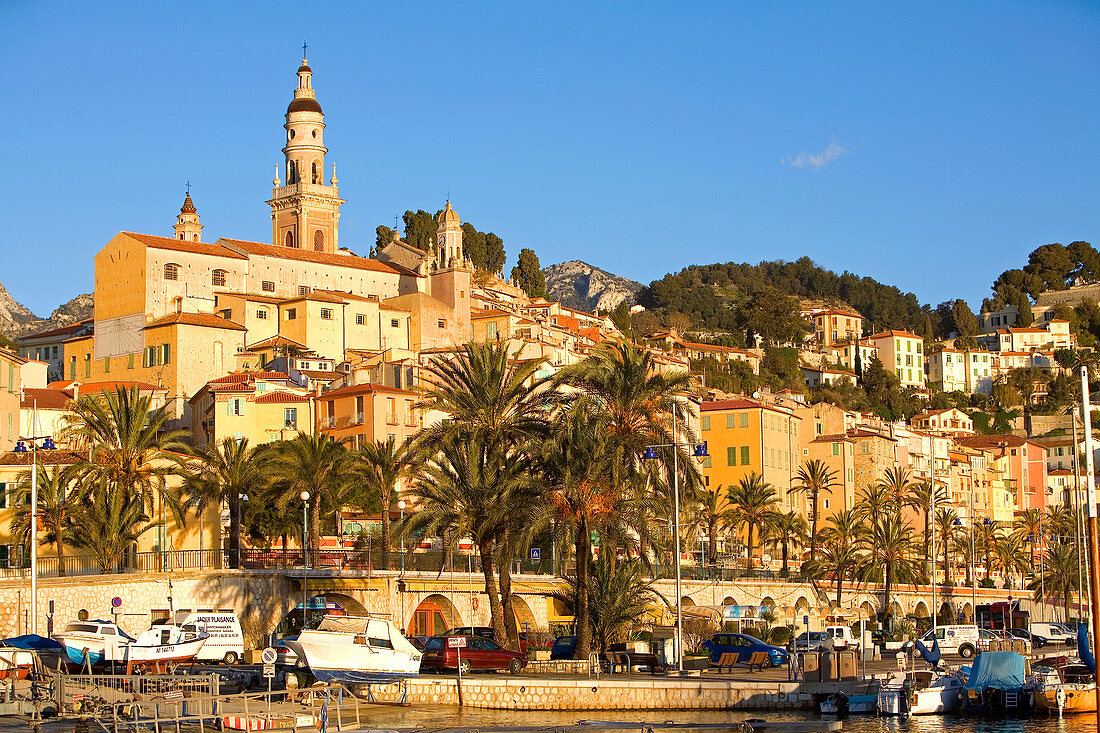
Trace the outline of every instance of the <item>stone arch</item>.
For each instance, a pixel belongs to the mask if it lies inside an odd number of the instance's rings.
[[[288,230],[285,234],[284,241],[285,246],[289,248],[295,248],[294,236],[292,232]]]
[[[772,609],[776,609],[777,605],[774,599],[769,596],[764,596],[761,601],[760,604],[761,607],[768,607]]]
[[[965,602],[960,611],[960,620],[965,619],[967,623],[973,623],[974,615],[974,609],[970,602]]]
[[[537,622],[534,613],[526,601],[520,596],[513,594],[512,599],[512,603],[513,611],[517,625],[521,631],[531,631],[535,630]]]
[[[940,624],[953,624],[955,621],[955,610],[951,603],[945,600],[942,604],[938,613],[938,619]]]
[[[796,613],[799,613],[811,610],[811,605],[808,600],[805,596],[800,596],[797,600],[795,604]]]
[[[930,613],[927,604],[923,601],[919,601],[914,608],[913,613],[914,616],[919,619],[925,619],[930,617]]]
[[[889,609],[889,614],[895,619],[901,619],[904,615],[904,611],[900,603],[895,600],[890,604]]]
[[[324,592],[321,597],[330,602],[334,602],[340,605],[348,615],[355,616],[367,616],[368,612],[361,602],[351,596],[345,594]]]
[[[696,605],[693,599],[689,596],[681,596],[681,606],[692,606]]]
[[[441,594],[430,594],[419,601],[409,618],[402,621],[402,627],[408,630],[414,635],[440,635],[446,630],[466,625],[464,619],[450,599]]]
[[[860,616],[873,621],[876,617],[876,611],[873,605],[869,601],[864,601],[860,604],[859,611]]]
[[[322,184],[322,174],[320,162],[316,159],[312,164],[312,178],[311,183],[317,185]]]
[[[722,601],[723,605],[737,605],[736,601],[732,596],[727,596]]]

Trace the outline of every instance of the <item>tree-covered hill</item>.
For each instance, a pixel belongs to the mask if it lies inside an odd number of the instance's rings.
[[[921,333],[933,311],[928,305],[922,305],[913,293],[904,293],[896,287],[847,272],[840,274],[821,268],[808,257],[803,257],[794,262],[775,261],[756,264],[732,263],[692,266],[653,282],[639,292],[638,303],[648,308],[685,315],[698,327],[733,332],[744,327],[737,310],[755,294],[763,291],[774,290],[796,297],[847,303],[859,311],[874,329],[902,328]]]

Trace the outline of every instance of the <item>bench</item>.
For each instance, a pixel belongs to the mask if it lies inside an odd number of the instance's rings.
[[[735,665],[742,664],[747,666],[751,672],[756,668],[763,670],[764,666],[769,663],[768,653],[764,651],[753,652],[748,662],[738,662],[739,653],[735,652],[726,652],[722,653],[716,662],[711,662],[711,667],[717,667],[719,673],[722,673],[723,668],[729,668],[731,674]]]
[[[648,666],[651,674],[655,675],[664,670],[658,662],[657,656],[648,652],[632,653],[617,651],[608,651],[606,657],[610,666],[610,672],[614,674],[616,667],[622,667],[625,674],[631,674],[631,666]]]

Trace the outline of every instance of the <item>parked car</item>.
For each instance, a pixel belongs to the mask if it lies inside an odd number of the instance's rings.
[[[1054,644],[1059,643],[1076,646],[1077,642],[1077,634],[1075,629],[1071,630],[1066,626],[1060,623],[1046,622],[1034,622],[1029,624],[1029,631],[1034,634],[1038,634]]]
[[[944,625],[928,631],[921,639],[922,643],[931,650],[934,642],[938,644],[942,654],[957,654],[964,658],[970,658],[977,652],[982,638],[976,625]],[[905,642],[902,647],[903,651],[909,651],[913,646],[913,642]]]
[[[832,648],[836,650],[843,650],[852,649],[858,651],[860,646],[860,641],[856,639],[850,627],[841,625],[827,626],[824,631],[826,638],[832,641]]]
[[[550,660],[572,659],[576,644],[576,637],[572,635],[562,636],[556,638],[552,646],[550,653]]]
[[[1015,637],[1030,641],[1033,649],[1041,648],[1045,646],[1049,643],[1048,639],[1040,635],[1021,628],[1013,628],[1008,630],[1008,633]]]
[[[492,627],[484,626],[478,626],[474,627],[459,627],[449,630],[447,636],[475,636],[491,640],[494,640],[494,633]],[[528,636],[527,632],[519,632],[520,652],[526,656],[528,645]]]
[[[799,635],[794,642],[794,649],[796,652],[801,651],[814,651],[831,650],[831,643],[827,638],[825,632],[821,631],[807,631]]]
[[[298,638],[298,634],[291,634],[275,642],[271,646],[276,650],[276,664],[283,666],[297,666],[299,661],[296,653],[287,646],[285,642],[290,641],[294,641]]]
[[[421,669],[442,671],[449,669],[457,670],[461,664],[461,674],[467,674],[473,671],[488,671],[507,670],[513,674],[518,674],[526,664],[525,656],[517,652],[502,648],[492,640],[476,636],[465,636],[466,646],[460,649],[450,646],[448,640],[456,637],[452,636],[443,637],[431,637],[425,645],[421,660]]]
[[[1011,641],[1021,639],[1021,637],[1017,637],[1005,630],[985,629],[979,629],[979,651],[986,651],[993,648],[993,642],[998,642]],[[1029,639],[1022,639],[1025,643],[1025,654],[1030,654],[1032,649],[1032,645]]]
[[[702,643],[702,647],[706,650],[711,661],[718,662],[722,654],[730,652],[737,653],[737,663],[746,664],[750,661],[753,653],[762,651],[767,652],[768,656],[765,666],[775,666],[788,664],[789,654],[786,649],[768,644],[752,636],[746,634],[728,633],[717,633],[710,639]]]

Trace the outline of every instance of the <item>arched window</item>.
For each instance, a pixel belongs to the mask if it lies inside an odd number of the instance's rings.
[[[324,251],[324,233],[320,230],[316,230],[314,236],[314,249],[317,251]]]
[[[167,280],[177,281],[179,278],[179,265],[174,263],[168,263],[164,265],[164,279]]]
[[[287,181],[288,185],[296,183],[298,179],[296,161],[288,161],[287,177]]]
[[[317,184],[322,184],[322,173],[319,161],[314,161],[312,167],[312,183]]]
[[[226,278],[227,272],[224,270],[216,269],[212,271],[212,286],[223,287],[226,285]]]
[[[285,235],[285,246],[291,248],[295,247],[293,234],[291,231],[287,231]]]

